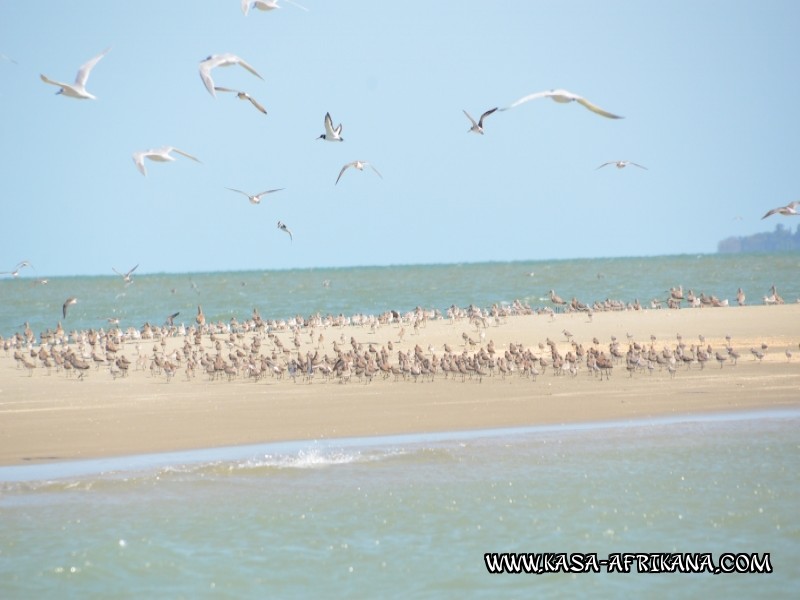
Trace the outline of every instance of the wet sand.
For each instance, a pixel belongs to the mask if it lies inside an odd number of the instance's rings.
[[[146,368],[135,370],[136,344],[128,341],[120,351],[133,362],[127,377],[112,378],[108,366],[92,367],[83,379],[37,365],[31,374],[9,355],[0,354],[0,466],[294,440],[448,431],[622,419],[800,406],[800,304],[788,305],[595,313],[591,319],[584,313],[511,316],[480,329],[466,319],[431,321],[416,329],[406,325],[380,325],[375,330],[359,326],[316,328],[313,337],[301,330],[299,353],[314,352],[320,332],[326,338],[318,353],[334,357],[333,340],[348,351],[351,336],[365,349],[371,344],[378,349],[392,342],[391,362],[396,362],[397,351],[421,347],[425,356],[442,355],[445,342],[457,353],[473,354],[492,340],[499,355],[513,343],[530,349],[537,356],[550,354],[538,346],[551,339],[563,355],[573,348],[562,332],[566,328],[586,350],[596,337],[605,351],[615,335],[623,352],[634,342],[654,349],[675,348],[679,333],[687,347],[695,344],[725,353],[726,334],[741,357],[735,367],[727,360],[721,369],[713,355],[703,369],[696,363],[679,367],[672,378],[666,368],[628,372],[624,359],[616,364],[608,381],[590,374],[582,360],[577,375],[556,375],[549,368],[534,380],[516,373],[464,379],[436,375],[434,381],[375,377],[369,384],[353,375],[348,383],[316,377],[310,382],[269,376],[257,381],[242,376],[212,380],[201,370],[190,379],[182,366],[171,380]],[[284,331],[274,334],[296,356],[292,333]],[[156,341],[137,342],[149,365]],[[756,360],[749,349],[768,345],[763,361]],[[167,351],[184,346],[184,338],[168,338]],[[215,355],[214,345],[208,335],[203,336],[203,351]],[[262,352],[272,352],[274,341],[263,335]],[[463,339],[464,332],[475,342],[474,347]],[[785,354],[787,347],[795,353],[790,361]],[[256,333],[246,333],[248,343]]]

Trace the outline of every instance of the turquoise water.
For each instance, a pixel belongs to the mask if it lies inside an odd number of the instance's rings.
[[[678,286],[735,302],[737,289],[742,286],[750,303],[760,303],[772,284],[789,303],[800,297],[800,255],[794,254],[756,255],[714,255],[536,261],[524,262],[290,270],[278,271],[138,275],[128,287],[118,275],[50,278],[47,285],[33,285],[34,277],[25,271],[26,277],[0,279],[0,335],[7,336],[19,330],[27,320],[35,333],[55,328],[61,320],[66,330],[108,327],[108,318],[119,318],[121,328],[140,327],[146,322],[161,325],[169,314],[180,312],[177,322],[192,323],[199,303],[209,321],[247,320],[256,307],[263,318],[281,319],[297,315],[379,314],[388,310],[408,311],[418,307],[443,310],[452,305],[485,307],[518,299],[534,306],[549,306],[548,293],[551,288],[566,300],[576,297],[586,304],[607,299],[646,303],[655,298],[665,299],[668,288]],[[62,319],[62,303],[73,295],[79,302],[71,307],[66,319]]]
[[[239,453],[236,458],[203,455],[135,459],[99,473],[91,462],[84,474],[40,479],[42,467],[0,472],[6,483],[0,484],[0,595],[5,598],[146,596],[177,597],[554,597],[564,595],[623,595],[635,597],[794,597],[800,574],[800,526],[797,519],[800,411],[680,419],[396,438],[310,442],[228,450]],[[595,552],[602,557],[612,552],[709,552],[716,558],[723,552],[770,553],[772,574],[619,574],[488,574],[483,557],[486,552]]]

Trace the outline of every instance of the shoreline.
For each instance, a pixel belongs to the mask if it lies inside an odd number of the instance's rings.
[[[206,464],[249,460],[257,456],[296,454],[305,451],[319,451],[384,448],[394,445],[414,445],[462,440],[468,441],[539,434],[594,432],[603,430],[651,427],[665,427],[690,424],[716,424],[733,422],[790,419],[800,419],[800,407],[788,408],[766,408],[711,412],[695,412],[678,415],[618,420],[605,420],[481,429],[379,435],[373,436],[294,440],[168,451],[164,452],[112,456],[39,463],[33,462],[0,466],[0,482],[15,483],[64,480],[70,478],[101,474],[128,473],[179,466],[183,467],[202,466]]]
[[[109,364],[90,368],[83,379],[38,367],[29,374],[10,357],[0,356],[0,465],[26,465],[304,440],[352,438],[521,427],[800,407],[800,305],[595,313],[591,320],[583,313],[513,316],[479,328],[466,319],[429,321],[416,329],[408,324],[319,328],[313,333],[300,331],[297,349],[290,331],[276,331],[271,338],[261,336],[262,354],[277,353],[279,361],[310,352],[336,357],[332,344],[335,338],[341,352],[349,351],[351,336],[365,352],[392,343],[391,363],[400,351],[412,353],[417,346],[425,356],[444,356],[444,344],[450,344],[454,355],[474,355],[493,341],[499,355],[519,345],[538,357],[549,353],[548,340],[563,355],[577,348],[562,333],[569,328],[574,343],[589,349],[595,337],[605,352],[613,335],[625,350],[631,345],[674,348],[678,331],[687,344],[724,352],[727,335],[741,355],[736,366],[711,360],[702,368],[697,362],[678,368],[673,377],[665,368],[626,370],[625,359],[615,364],[608,381],[591,374],[582,360],[575,374],[554,374],[552,366],[534,378],[519,372],[459,378],[437,374],[433,380],[376,376],[370,383],[356,378],[303,381],[269,376],[256,380],[239,373],[231,379],[210,379],[201,371],[190,377],[182,367],[171,380],[147,367],[114,379]],[[152,340],[138,344],[126,343],[120,351],[132,360],[138,351],[151,363],[162,347]],[[188,341],[178,336],[165,339],[164,353],[172,353]],[[215,342],[203,335],[202,352],[214,354]],[[750,355],[750,347],[768,347],[762,360]],[[248,343],[256,334],[248,332],[240,344]],[[788,348],[795,348],[794,359],[783,355]],[[319,343],[320,333],[331,340]]]

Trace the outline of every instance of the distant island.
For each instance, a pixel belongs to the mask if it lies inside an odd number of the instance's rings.
[[[782,223],[778,223],[774,231],[759,233],[748,236],[727,238],[719,242],[717,252],[724,253],[763,252],[767,253],[800,250],[800,225],[798,225],[794,233]]]

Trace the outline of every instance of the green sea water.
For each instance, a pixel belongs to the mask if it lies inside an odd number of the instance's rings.
[[[179,312],[176,323],[192,324],[199,304],[207,318],[211,322],[248,319],[256,308],[263,318],[282,319],[291,316],[377,314],[390,310],[405,312],[418,307],[445,311],[450,305],[483,307],[519,300],[533,306],[550,306],[548,292],[552,289],[565,299],[577,298],[585,304],[608,299],[647,304],[653,299],[665,300],[669,288],[679,286],[735,303],[737,288],[742,287],[751,303],[760,303],[773,284],[789,303],[800,298],[800,255],[791,253],[767,255],[696,255],[440,265],[428,265],[181,274],[134,274],[134,282],[127,286],[119,275],[50,278],[45,286],[32,283],[39,277],[26,273],[26,277],[0,279],[0,335],[7,336],[21,329],[26,321],[36,333],[55,328],[60,321],[66,330],[109,328],[108,318],[120,319],[120,328],[140,327],[146,322],[161,326],[168,315]],[[64,319],[61,308],[68,296],[78,298]]]
[[[800,481],[796,475],[800,445],[800,412],[794,411],[517,430],[441,434],[430,436],[295,443],[234,450],[238,457],[201,453],[137,458],[108,462],[0,470],[0,595],[4,598],[210,597],[241,598],[559,597],[568,596],[675,598],[720,597],[795,598],[800,572],[800,527],[797,516]],[[772,573],[755,574],[605,573],[489,574],[483,555],[502,552],[571,553],[709,553],[716,562],[723,553],[768,554]]]

